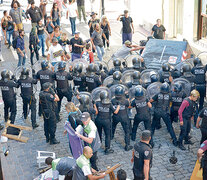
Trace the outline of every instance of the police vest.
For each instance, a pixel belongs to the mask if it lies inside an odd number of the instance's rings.
[[[68,78],[68,73],[65,71],[61,71],[63,70],[56,72],[56,73],[55,77],[56,75],[57,87],[59,89],[67,89],[69,87]]]
[[[190,98],[185,98],[186,102],[187,100],[189,104],[189,106],[185,108],[182,114],[182,117],[187,119],[192,117],[194,113],[195,107],[194,108],[195,104],[192,100],[188,99]]]
[[[156,106],[156,108],[160,108],[165,111],[168,111],[169,110],[170,96],[169,94],[159,93],[158,96]]]
[[[149,113],[149,109],[147,104],[147,100],[146,97],[142,97],[140,98],[135,98],[136,110],[136,111],[138,115],[141,114],[139,115],[146,113],[144,114]]]
[[[162,78],[163,82],[161,83],[165,83],[164,82],[170,83],[169,78],[170,76],[169,72],[162,72]]]
[[[185,74],[181,77],[184,78],[190,82],[191,84],[191,90],[194,89],[195,86],[194,81],[195,77],[192,73],[188,72],[189,73],[183,73]]]
[[[171,96],[172,94],[172,106],[175,111],[178,111],[179,108],[182,103],[183,99],[183,92],[172,92]]]
[[[206,83],[205,78],[205,74],[206,72],[203,66],[197,66],[194,68],[195,82],[197,84],[205,84]]]

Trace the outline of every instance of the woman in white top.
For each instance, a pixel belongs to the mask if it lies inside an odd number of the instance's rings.
[[[74,36],[76,29],[76,17],[78,17],[77,4],[76,5],[75,0],[69,0],[69,4],[66,18],[68,18],[69,15],[69,19],[71,24],[72,35]]]

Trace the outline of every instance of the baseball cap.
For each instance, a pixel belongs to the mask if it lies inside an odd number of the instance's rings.
[[[131,45],[132,43],[128,40],[127,40],[123,43],[126,45]]]
[[[80,34],[80,31],[75,31],[75,34]]]
[[[88,120],[89,117],[90,119],[90,114],[87,112],[83,112],[81,116],[81,121],[83,121],[83,122]]]

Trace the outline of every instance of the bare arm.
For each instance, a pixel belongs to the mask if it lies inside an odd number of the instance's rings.
[[[202,149],[199,149],[197,153],[197,158],[199,161],[200,162],[204,152]]]
[[[117,21],[120,21],[120,16],[121,18],[122,14],[118,16]]]
[[[149,101],[147,104],[149,108],[152,108],[152,105]]]
[[[54,95],[55,99],[54,100],[55,102],[60,101],[60,100],[57,94]]]
[[[118,114],[118,113],[120,109],[120,105],[119,104],[114,112],[114,114]]]
[[[87,176],[89,180],[96,180],[104,178],[106,175],[107,174],[102,174],[99,176],[94,176],[91,174]]]
[[[198,116],[196,126],[198,128],[200,128],[199,124],[201,120],[200,116],[199,118]]]
[[[84,141],[90,144],[92,143],[94,138],[92,138],[86,137],[82,135],[77,133],[78,134],[76,135]]]
[[[149,167],[150,161],[151,160],[144,160],[144,172],[145,180],[149,180],[149,173],[150,165]]]
[[[132,22],[131,24],[133,33],[134,33],[134,26]]]
[[[94,108],[96,112],[96,116],[98,114],[98,110],[96,104],[94,104]]]

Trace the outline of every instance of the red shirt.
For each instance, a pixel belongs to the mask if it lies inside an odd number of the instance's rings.
[[[81,54],[81,58],[85,59],[85,60],[90,62],[91,64],[94,60],[94,56],[93,52],[89,51],[83,51]],[[84,57],[83,55],[84,53]],[[88,54],[88,58],[87,56]]]
[[[179,118],[180,122],[183,122],[183,119],[182,114],[185,108],[189,106],[189,102],[187,100],[183,100],[183,101],[178,111]]]

